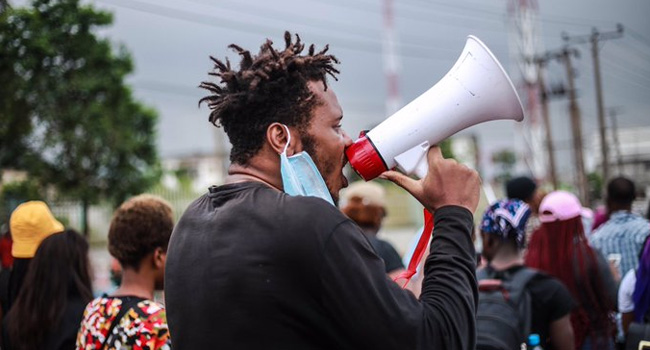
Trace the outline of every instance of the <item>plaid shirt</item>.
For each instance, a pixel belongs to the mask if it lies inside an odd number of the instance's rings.
[[[590,241],[591,245],[602,253],[606,257],[610,254],[620,254],[621,258],[619,270],[621,276],[623,276],[631,269],[636,268],[639,260],[639,254],[642,248],[646,238],[650,235],[650,222],[639,215],[631,213],[627,211],[618,211],[611,214],[610,219],[591,234]]]

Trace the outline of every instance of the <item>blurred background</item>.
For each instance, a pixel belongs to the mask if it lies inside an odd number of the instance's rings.
[[[268,37],[281,46],[285,29],[320,48],[326,46],[341,60],[339,82],[330,82],[344,111],[343,127],[352,136],[377,124],[440,80],[457,60],[468,35],[478,36],[493,52],[514,81],[527,114],[524,122],[497,121],[471,127],[445,142],[445,152],[481,172],[486,191],[479,212],[491,198],[503,196],[503,181],[518,175],[532,176],[545,189],[563,188],[575,192],[586,206],[600,206],[606,179],[622,174],[634,180],[639,190],[636,210],[643,214],[650,191],[650,21],[648,0],[609,1],[601,0],[501,0],[497,1],[451,0],[281,0],[270,2],[246,0],[51,0],[0,0],[0,223],[5,223],[14,207],[27,199],[45,199],[62,222],[85,233],[94,243],[100,283],[108,283],[106,236],[113,208],[130,195],[148,191],[162,196],[174,205],[176,217],[211,185],[222,183],[228,166],[228,140],[222,130],[208,123],[208,109],[196,104],[205,95],[198,87],[212,67],[208,56],[238,58],[227,46],[233,42],[254,52]],[[421,221],[419,206],[399,189],[386,184],[390,211],[382,235],[403,253]]]

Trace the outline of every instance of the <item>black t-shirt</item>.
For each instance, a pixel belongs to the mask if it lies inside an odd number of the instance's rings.
[[[530,280],[527,285],[527,289],[531,296],[532,302],[532,316],[531,333],[536,333],[540,335],[541,345],[545,350],[552,350],[553,348],[549,342],[549,327],[551,323],[569,314],[576,305],[570,293],[563,283],[557,279],[542,272],[538,271],[537,275]],[[509,268],[508,272],[513,273],[524,267],[520,265]]]
[[[75,343],[85,307],[88,301],[84,300],[75,292],[71,292],[67,299],[66,306],[62,313],[58,322],[54,324],[43,325],[47,330],[43,343],[39,349],[44,350],[68,350],[75,349]],[[9,336],[7,328],[10,323],[14,321],[11,317],[5,317],[3,322],[2,339],[2,349],[13,349],[12,342]]]
[[[419,302],[410,292],[403,290],[386,276],[384,266],[359,228],[336,208],[322,199],[311,197],[292,197],[259,183],[226,184],[201,197],[188,207],[175,228],[169,246],[166,265],[165,288],[166,307],[173,348],[178,350],[218,348],[226,349],[472,349],[475,344],[475,316],[477,293],[473,244],[470,238],[472,215],[466,209],[450,206],[436,211],[431,253],[426,262],[422,293]]]
[[[378,256],[381,257],[384,262],[385,266],[385,272],[389,273],[396,270],[405,268],[399,255],[393,246],[389,242],[382,240],[378,238],[373,235],[366,235],[368,239]]]

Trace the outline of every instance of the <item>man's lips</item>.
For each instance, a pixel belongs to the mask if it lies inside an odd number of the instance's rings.
[[[348,162],[347,156],[344,153],[341,171],[342,184],[342,188],[346,188],[347,187],[349,183],[348,180],[343,173],[343,170],[345,166]]]
[[[348,187],[348,183],[349,185],[347,178],[346,179],[345,175],[341,174],[342,180],[342,188],[344,188]]]

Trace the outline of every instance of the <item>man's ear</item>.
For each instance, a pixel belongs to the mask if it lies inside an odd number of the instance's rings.
[[[489,249],[493,247],[494,241],[493,236],[492,238],[490,234],[487,234],[483,232],[480,233],[482,241],[482,242],[484,249],[487,248]]]
[[[291,136],[290,143],[287,149],[287,156],[290,156],[296,153],[297,145],[301,142],[297,131],[295,128],[287,127],[280,123],[274,121],[267,129],[266,136],[266,140],[269,145],[276,154],[281,154],[289,140],[289,136]],[[289,128],[291,135],[287,134],[287,128]]]
[[[153,257],[153,262],[154,266],[158,269],[163,269],[166,261],[166,251],[161,247],[159,247],[154,250]]]

